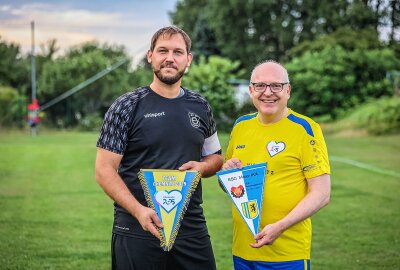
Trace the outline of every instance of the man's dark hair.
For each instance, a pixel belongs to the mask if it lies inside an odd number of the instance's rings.
[[[158,30],[153,36],[151,42],[150,51],[153,51],[155,47],[156,43],[160,36],[165,36],[169,37],[175,34],[179,34],[182,36],[184,40],[186,45],[187,53],[189,53],[191,48],[191,40],[187,33],[178,27],[173,25],[167,27],[165,27]]]

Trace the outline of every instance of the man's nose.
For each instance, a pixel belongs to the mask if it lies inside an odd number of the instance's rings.
[[[271,91],[271,86],[269,85],[267,85],[263,93],[263,94],[268,96],[273,94],[272,89]]]
[[[166,60],[169,61],[173,62],[174,60],[173,56],[173,52],[171,51],[169,52],[168,52],[166,56]]]

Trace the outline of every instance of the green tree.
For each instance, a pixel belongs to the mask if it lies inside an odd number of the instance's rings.
[[[389,18],[390,24],[390,42],[392,43],[396,43],[396,41],[398,45],[400,37],[398,35],[396,39],[395,32],[397,31],[398,33],[400,26],[400,2],[395,0],[391,0],[390,3],[389,13],[390,19]]]
[[[336,1],[322,0],[290,0],[282,2],[267,0],[240,1],[236,0],[225,1],[221,0],[200,1],[188,0],[183,0],[178,2],[175,12],[171,14],[174,23],[184,28],[193,37],[193,43],[206,44],[211,48],[218,48],[221,56],[240,61],[248,73],[255,64],[266,59],[274,59],[281,62],[292,48],[302,42],[313,40],[321,35],[333,33],[344,27],[348,27],[356,31],[367,29],[378,32],[378,28],[387,24],[394,26],[394,33],[398,28],[398,17],[396,11],[399,7],[392,1],[384,0],[340,0]],[[199,29],[207,29],[209,38],[205,42],[201,35],[195,35],[195,25],[203,25]],[[215,36],[216,45],[212,45]],[[202,30],[197,33],[207,33]]]
[[[22,121],[23,116],[26,112],[26,107],[25,109],[26,102],[22,96],[18,94],[17,90],[9,86],[4,86],[0,85],[0,126],[5,126],[20,125]]]
[[[215,34],[209,23],[209,14],[207,11],[208,0],[187,0],[178,2],[175,11],[170,13],[173,23],[185,30],[190,35],[192,42],[192,51],[196,60],[202,55],[208,57],[211,55],[220,55],[221,53],[217,45]]]
[[[381,49],[385,46],[379,41],[379,35],[377,31],[372,28],[368,28],[360,30],[355,30],[349,27],[343,27],[338,29],[330,34],[326,35],[321,35],[314,40],[313,41],[309,40],[302,42],[296,46],[291,49],[287,54],[285,59],[290,59],[294,57],[298,57],[306,52],[310,51],[314,52],[321,51],[327,47],[337,46],[341,47],[347,51],[353,51],[356,49],[366,50],[377,49]]]
[[[241,64],[237,61],[231,61],[228,59],[217,56],[211,56],[207,59],[203,56],[199,58],[198,62],[192,64],[187,75],[184,76],[183,82],[183,86],[198,92],[206,98],[210,104],[212,108],[219,128],[225,129],[230,128],[236,116],[231,113],[236,111],[234,96],[234,88],[229,82],[230,79],[234,79],[243,76],[243,71],[238,69]]]
[[[49,61],[44,64],[38,83],[38,94],[42,105],[91,77],[120,60],[128,57],[123,47],[114,46],[110,46],[106,44],[100,45],[95,42],[90,42],[70,49],[67,54],[53,61]],[[100,79],[89,85],[83,90],[52,107],[47,110],[47,116],[50,121],[54,123],[58,123],[63,126],[68,126],[76,124],[78,120],[90,114],[104,111],[116,97],[130,89],[130,82],[131,76],[130,63],[129,61],[118,68]]]
[[[134,89],[143,86],[148,85],[152,82],[153,78],[153,71],[151,65],[147,63],[147,58],[145,63],[143,60],[135,69],[133,72],[131,81],[132,89]]]
[[[194,41],[192,47],[192,51],[194,55],[194,59],[198,59],[202,55],[206,57],[213,55],[220,55],[221,53],[217,46],[215,34],[213,30],[209,24],[208,13],[205,12],[200,14],[196,23],[193,30],[192,37]]]
[[[345,111],[366,101],[384,96],[388,96],[393,94],[392,85],[386,77],[386,71],[400,69],[400,60],[396,58],[393,50],[387,49],[377,49],[369,50],[357,49],[351,52],[345,50],[339,46],[329,46],[320,51],[314,52],[308,51],[300,57],[296,57],[290,62],[286,64],[288,70],[291,78],[292,90],[290,103],[292,107],[302,113],[313,116],[329,115],[334,118],[338,117]]]
[[[20,50],[20,46],[14,43],[8,43],[1,39],[1,35],[0,37],[0,84],[7,86],[10,86],[17,89],[26,88],[26,82],[29,77],[27,67],[21,52]]]
[[[279,59],[284,53],[287,50],[293,46],[293,36],[294,20],[290,13],[291,11],[290,1],[283,3],[272,1],[264,1],[256,0],[248,2],[244,5],[242,1],[229,1],[215,0],[210,2],[208,8],[210,23],[215,32],[217,44],[221,51],[223,56],[240,61],[248,71],[257,63],[267,58]]]

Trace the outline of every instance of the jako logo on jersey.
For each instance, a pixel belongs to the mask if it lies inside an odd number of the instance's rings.
[[[143,116],[146,118],[154,118],[158,117],[165,116],[165,112],[161,112],[157,113],[148,113]]]
[[[237,144],[236,149],[244,149],[245,147],[245,145],[238,145]]]
[[[200,118],[197,114],[190,112],[188,114],[190,121],[191,125],[195,128],[199,128],[200,126]]]
[[[267,145],[267,150],[270,156],[272,157],[277,154],[281,152],[285,149],[285,144],[284,142],[280,142],[270,141]]]

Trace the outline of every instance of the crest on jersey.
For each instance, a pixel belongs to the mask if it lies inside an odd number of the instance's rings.
[[[200,118],[197,114],[190,112],[188,114],[190,121],[191,125],[195,128],[199,128],[200,126]]]
[[[286,146],[284,142],[269,141],[271,142],[268,142],[267,147],[266,147],[269,154],[272,157],[281,152],[285,150]]]

